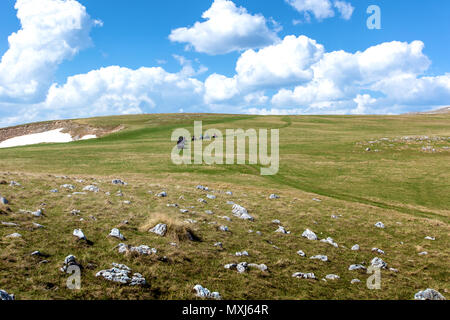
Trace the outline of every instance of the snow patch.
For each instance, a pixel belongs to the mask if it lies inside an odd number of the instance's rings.
[[[64,143],[73,141],[72,136],[68,133],[64,133],[60,132],[65,128],[56,129],[44,132],[15,137],[4,141],[0,143],[0,148],[6,148],[20,146],[30,145],[44,143]],[[87,138],[85,136],[83,139]]]

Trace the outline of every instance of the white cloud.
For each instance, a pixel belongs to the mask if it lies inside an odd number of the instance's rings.
[[[172,30],[169,39],[174,42],[188,43],[191,46],[198,52],[214,55],[221,54],[253,48],[259,48],[273,43],[278,40],[277,31],[269,28],[268,23],[264,16],[258,14],[254,15],[249,14],[245,8],[236,6],[232,1],[226,0],[215,0],[210,8],[202,14],[202,18],[207,21],[201,22],[196,22],[193,27],[187,28],[185,27]],[[278,25],[274,23],[274,28],[278,30]]]
[[[310,22],[310,14],[314,15],[316,19],[321,20],[328,18],[334,17],[335,13],[334,8],[340,13],[342,18],[346,20],[350,19],[354,11],[354,7],[348,2],[340,0],[335,0],[332,4],[332,0],[284,0],[299,12],[304,14],[306,22]]]
[[[169,73],[160,67],[142,68],[135,70],[116,66],[113,66],[70,77],[62,87],[55,84],[49,90],[46,101],[39,106],[43,111],[48,110],[62,116],[67,116],[75,113],[79,116],[86,116],[116,114],[124,114],[148,112],[157,107],[159,111],[174,112],[185,106],[190,104],[194,106],[201,103],[203,95],[203,83],[195,79],[190,78],[181,73]]]
[[[83,48],[90,44],[89,32],[92,26],[102,24],[97,20],[91,20],[84,7],[78,1],[44,0],[17,0],[15,7],[17,11],[17,16],[21,24],[21,29],[8,37],[9,48],[3,56],[0,65],[0,101],[21,101],[34,102],[45,97],[45,93],[52,81],[53,75],[57,67],[63,60],[71,58]]]
[[[335,8],[340,12],[341,16],[344,20],[349,20],[351,17],[353,13],[355,8],[350,3],[343,1],[335,1],[334,4]]]
[[[257,51],[251,49],[244,52],[237,61],[236,68],[236,74],[233,78],[229,78],[215,74],[210,76],[206,81],[206,92],[207,102],[218,102],[229,99],[240,93],[248,93],[252,90],[258,90],[270,88],[278,88],[285,85],[297,84],[303,82],[310,81],[313,76],[313,71],[310,67],[322,57],[324,50],[323,46],[305,36],[287,36],[283,40],[276,44],[264,48]]]

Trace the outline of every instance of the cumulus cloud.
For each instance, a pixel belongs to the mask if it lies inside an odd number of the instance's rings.
[[[76,1],[70,0],[66,1],[58,0],[17,0],[15,7],[21,26],[20,30],[10,35],[8,39],[9,48],[0,60],[0,101],[21,101],[34,102],[44,98],[46,91],[51,84],[53,75],[57,67],[62,61],[73,57],[82,49],[90,44],[89,32],[93,25],[102,25],[100,21],[92,20],[86,12],[86,8]]]
[[[306,22],[310,22],[310,14],[314,15],[316,19],[321,20],[335,16],[335,9],[340,13],[342,18],[346,20],[349,20],[353,14],[354,8],[349,2],[340,0],[336,0],[333,2],[330,0],[284,0],[299,12],[304,14]]]
[[[211,75],[206,81],[205,85],[207,102],[218,102],[229,99],[238,94],[247,93],[252,90],[258,90],[270,88],[278,88],[284,85],[291,85],[312,80],[313,74],[311,66],[323,57],[324,47],[315,41],[305,36],[286,36],[283,40],[276,44],[268,46],[257,51],[250,49],[244,52],[237,61],[236,68],[236,75],[232,78],[228,78],[224,76],[215,74]]]
[[[174,42],[186,43],[198,52],[214,55],[221,54],[253,48],[259,48],[273,43],[278,40],[277,32],[278,25],[272,21],[269,21],[263,16],[259,14],[253,15],[248,13],[246,9],[242,7],[237,7],[232,1],[226,0],[215,0],[209,9],[203,13],[202,18],[207,21],[201,22],[196,22],[193,27],[188,28],[184,27],[172,30],[169,39]],[[273,29],[267,25],[271,22],[275,25]]]

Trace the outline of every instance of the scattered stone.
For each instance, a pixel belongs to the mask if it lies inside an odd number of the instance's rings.
[[[21,184],[15,181],[10,181],[10,186],[21,186]]]
[[[123,201],[124,204],[130,205],[131,203],[131,201],[127,200]]]
[[[317,198],[313,198],[312,200],[317,202],[321,202],[322,200]]]
[[[231,269],[229,270],[236,268],[237,264],[233,263],[231,264],[227,264],[223,267],[226,269]]]
[[[242,262],[238,264],[237,264],[236,268],[239,273],[243,273],[247,271],[248,267],[248,266],[247,262]]]
[[[211,292],[206,288],[202,287],[202,286],[198,284],[193,287],[196,292],[197,297],[209,299],[221,300],[222,299],[219,293],[217,292]]]
[[[209,191],[209,188],[207,187],[201,186],[203,185],[199,185],[195,188],[197,189],[205,191]]]
[[[327,262],[328,261],[328,257],[324,255],[318,255],[310,257],[310,259],[320,260],[324,262]]]
[[[73,232],[73,236],[77,237],[78,238],[80,239],[78,240],[87,240],[86,236],[84,234],[81,229],[75,229]]]
[[[398,269],[393,268],[389,268],[390,271],[397,273],[399,272]]]
[[[9,222],[1,222],[1,225],[8,227],[18,227],[19,225],[15,223]]]
[[[4,205],[7,205],[9,202],[6,198],[2,197],[0,197],[0,203]]]
[[[377,222],[376,224],[375,222],[375,227],[380,228],[385,228],[385,225],[381,222]]]
[[[249,216],[247,209],[237,204],[234,204],[232,208],[232,213],[237,217],[244,220],[248,220],[253,221],[254,219],[250,214]]]
[[[82,211],[78,210],[75,209],[71,211],[71,214],[75,216],[78,216],[81,212]]]
[[[209,210],[205,210],[205,213],[209,215],[213,215],[213,211]]]
[[[189,213],[189,210],[185,209],[180,209],[180,212],[184,214]]]
[[[165,206],[170,207],[178,207],[178,204],[174,203],[176,204],[168,204]]]
[[[219,230],[225,232],[229,232],[229,228],[227,226],[223,226],[223,225],[219,227]]]
[[[216,247],[223,248],[223,246],[222,242],[217,242],[213,245]]]
[[[206,205],[207,201],[202,198],[199,198],[197,201],[201,203],[205,203]]]
[[[89,185],[85,187],[84,186],[83,191],[86,191],[98,193],[99,192],[99,188],[97,186],[93,185]]]
[[[38,229],[45,228],[45,226],[41,225],[42,224],[34,223],[33,221],[33,226]]]
[[[327,274],[325,278],[329,280],[337,280],[341,278],[337,275],[333,274]]]
[[[330,237],[326,238],[328,239],[322,239],[321,242],[327,243],[337,248],[338,246],[338,244],[334,242],[334,240]]]
[[[110,233],[109,235],[110,237],[114,237],[120,239],[120,240],[124,240],[125,238],[122,233],[121,233],[119,229],[115,228],[113,228]]]
[[[428,252],[425,251],[423,252],[418,253],[419,256],[428,255]]]
[[[0,290],[0,300],[5,301],[10,301],[15,300],[15,298],[13,294],[9,294],[5,291],[4,290]]]
[[[21,238],[22,236],[21,234],[17,233],[12,233],[14,234],[7,235],[6,238]]]
[[[238,256],[249,256],[248,252],[247,251],[243,251],[241,252],[236,252],[235,255]]]
[[[130,278],[131,269],[125,265],[122,264],[112,263],[113,268],[99,271],[96,275],[96,277],[102,277],[106,280],[123,284],[127,284],[131,286],[142,285],[146,285],[146,281],[144,277],[138,273],[134,273]]]
[[[417,292],[414,297],[415,300],[446,300],[446,299],[442,294],[437,291],[433,289],[428,288],[427,290]]]
[[[435,241],[435,237],[426,236],[425,239],[428,240]]]
[[[280,220],[276,219],[271,221],[273,222],[272,223],[280,225],[281,224]]]
[[[137,247],[133,247],[129,245],[123,244],[125,243],[120,243],[118,246],[118,252],[123,254],[126,253],[130,252],[132,253],[136,253],[140,255],[148,255],[155,254],[157,253],[157,249],[153,248],[149,248],[151,247],[145,245],[141,245]]]
[[[69,267],[72,266],[76,266],[80,268],[80,269],[82,268],[80,263],[78,263],[75,256],[71,255],[70,255],[65,258],[63,265],[60,269],[61,272],[66,273]]]
[[[378,248],[372,248],[372,252],[376,252],[380,254],[384,254],[386,253],[382,250]]]
[[[259,270],[265,272],[263,271],[268,271],[268,267],[264,264],[259,264],[252,263],[248,264],[249,269],[250,268],[254,268],[259,269]]]
[[[209,199],[213,200],[217,198],[216,197],[215,195],[208,194],[206,197]]]
[[[65,185],[62,185],[59,187],[63,189],[74,190],[75,188],[76,187],[70,184],[63,184]]]
[[[30,254],[32,256],[42,256],[42,253],[39,251],[35,251]]]
[[[226,191],[228,192],[226,192],[224,193],[228,195],[232,195],[234,194],[230,191]]]
[[[275,194],[271,194],[269,197],[269,199],[278,199],[281,197]]]
[[[292,277],[306,279],[312,279],[316,280],[317,279],[314,273],[307,273],[297,272],[293,274]]]
[[[167,225],[165,224],[159,223],[161,224],[157,224],[156,226],[149,230],[149,232],[151,232],[157,234],[161,236],[165,236],[165,235],[167,231]]]
[[[279,226],[277,230],[274,232],[279,233],[286,234],[290,234],[291,232],[286,230],[283,226]]]
[[[355,270],[366,270],[366,267],[362,266],[364,265],[358,264],[353,264],[352,266],[351,264],[348,270],[352,271]]]
[[[60,191],[57,189],[53,189],[49,191],[52,193],[57,193]]]
[[[302,250],[298,250],[300,251],[297,251],[297,254],[303,257],[307,256],[306,255]]]
[[[226,204],[229,205],[233,205],[236,204],[232,201],[227,201]]]
[[[382,269],[386,269],[387,267],[387,263],[382,260],[381,258],[375,257],[376,258],[372,259],[371,264],[373,267]]]
[[[360,250],[360,246],[358,244],[354,244],[356,245],[352,246],[351,250],[356,251]]]
[[[352,284],[360,283],[362,281],[358,279],[352,279],[351,281],[351,285]]]
[[[316,234],[312,231],[308,229],[307,229],[303,232],[302,237],[304,237],[310,240],[318,240],[318,238]]]
[[[164,191],[159,193],[158,192],[157,197],[167,197],[167,193]]]
[[[119,179],[114,179],[113,181],[112,179],[112,184],[117,185],[124,185],[124,186],[128,185],[127,183]]]

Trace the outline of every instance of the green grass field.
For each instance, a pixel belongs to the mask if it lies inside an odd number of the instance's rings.
[[[194,285],[199,284],[221,294],[224,299],[412,299],[417,291],[432,288],[449,297],[450,175],[450,114],[385,116],[274,116],[164,114],[94,118],[74,120],[81,123],[108,128],[124,125],[124,130],[98,139],[62,144],[50,144],[0,149],[0,180],[20,182],[21,188],[0,184],[0,194],[9,200],[10,213],[4,208],[0,221],[18,223],[18,227],[0,226],[0,288],[16,295],[16,299],[195,299]],[[193,120],[202,120],[204,129],[280,128],[280,170],[276,176],[261,176],[257,165],[205,165],[177,166],[171,163],[170,154],[174,144],[170,139],[173,130],[180,127],[192,130]],[[148,286],[142,288],[119,285],[94,277],[97,271],[109,268],[112,262],[123,263],[147,278]],[[382,270],[382,290],[368,290],[365,283],[370,274],[347,270],[351,264],[364,263],[366,267],[376,255],[398,271]],[[148,245],[157,249],[159,253],[146,257],[119,254],[114,247],[121,241],[106,237],[113,227],[119,227],[129,245]],[[83,266],[81,290],[68,290],[65,285],[68,275],[58,271],[68,254],[74,254]],[[224,268],[224,264],[242,261],[267,264],[269,272],[250,269],[245,275]],[[72,196],[59,186],[66,183],[76,185],[76,192],[95,181],[101,192]],[[233,216],[228,200],[247,207],[255,222],[241,221]],[[321,238],[332,237],[340,247],[300,237],[308,227]],[[169,224],[169,234],[164,238],[148,232],[148,226],[159,222]],[[206,198],[206,192],[194,189],[197,184],[208,186],[218,198],[205,204],[199,203],[198,198]],[[71,231],[79,227],[94,244],[88,245],[75,240]],[[290,277],[295,272],[314,272],[318,280],[305,280]],[[36,210],[42,206],[46,215],[39,218],[20,213],[19,209]],[[181,232],[190,228],[201,240],[194,242],[185,240]],[[291,234],[278,234],[273,219],[278,219]],[[35,249],[47,254],[48,263],[39,263],[44,259],[29,256]],[[123,179],[130,185],[121,187],[110,184],[113,178]],[[326,262],[308,259],[317,254],[327,255],[330,261]],[[190,213],[183,214],[176,208],[166,206],[175,202],[182,208],[189,208]],[[339,274],[340,280],[320,280],[328,274]],[[250,257],[235,257],[234,252],[248,250]],[[378,256],[370,250],[375,246],[386,253]],[[168,198],[158,198],[154,194],[167,190]],[[218,230],[219,225],[227,225],[231,232],[225,233]],[[378,220],[387,225],[384,230],[373,226]],[[15,231],[23,238],[13,239],[5,237]],[[33,221],[45,225],[45,229],[34,229]],[[271,193],[280,195],[280,199],[268,200]],[[72,209],[81,210],[80,216],[70,215]],[[218,241],[223,242],[223,251],[213,245]],[[360,244],[361,251],[349,250],[355,244]],[[354,277],[362,281],[358,284],[349,284]],[[297,250],[304,250],[306,257],[297,255]],[[186,218],[196,220],[194,224],[185,223]],[[436,241],[424,240],[426,236],[436,237]],[[429,137],[424,140],[401,137]],[[114,195],[120,188],[124,197]],[[222,216],[232,217],[232,222],[224,220]],[[213,210],[213,215],[206,214],[204,210]],[[49,192],[58,187],[59,193]]]

